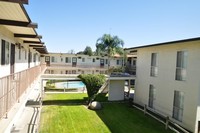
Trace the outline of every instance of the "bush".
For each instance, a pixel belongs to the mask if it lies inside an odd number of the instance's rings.
[[[100,88],[105,82],[106,80],[105,75],[99,74],[82,74],[78,76],[86,86],[88,97],[88,103],[92,102],[95,96],[98,92]]]
[[[121,67],[113,67],[109,68],[109,71],[110,73],[115,72],[123,72],[123,68]]]

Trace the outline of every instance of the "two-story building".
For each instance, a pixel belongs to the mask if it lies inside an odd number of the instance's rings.
[[[187,129],[195,133],[200,132],[200,69],[200,38],[193,38],[190,39],[175,41],[136,47],[125,49],[129,54],[133,53],[138,56],[135,58],[133,57],[128,60],[137,60],[136,67],[136,76],[135,93],[134,102],[142,106],[146,105],[152,110],[164,116],[169,116],[170,120],[175,122]]]
[[[1,54],[0,55],[0,77],[1,77],[21,71],[38,65],[40,64],[40,55],[46,53],[47,53],[46,47],[45,47],[43,42],[41,42],[41,36],[38,35],[35,29],[37,28],[37,24],[32,22],[27,13],[23,5],[23,4],[15,2],[0,1],[1,8],[0,9],[0,50]]]
[[[93,56],[77,54],[58,53],[49,53],[45,55],[45,60],[43,60],[47,65],[48,66],[46,72],[44,73],[49,74],[100,74],[106,74],[108,69],[108,63],[110,60],[110,64],[109,68],[118,67],[122,67],[123,63],[123,57],[122,57],[118,55],[113,57],[109,59],[108,58],[107,56]]]
[[[20,102],[20,98],[27,89],[31,87],[31,85],[38,77],[43,71],[46,67],[41,66],[40,61],[43,57],[42,54],[46,54],[47,52],[46,46],[41,41],[41,36],[38,35],[35,29],[37,28],[37,24],[32,22],[25,9],[23,4],[26,4],[26,1],[17,0],[15,1],[4,0],[0,0],[0,119],[4,117],[9,117],[8,113],[15,104]],[[1,126],[0,132],[3,130]]]

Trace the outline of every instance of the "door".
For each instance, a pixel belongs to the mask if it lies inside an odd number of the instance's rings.
[[[100,59],[100,67],[103,68],[104,66],[104,59]]]
[[[31,54],[30,50],[29,48],[28,55],[28,68],[30,68],[30,65],[32,57],[32,52]]]
[[[200,133],[200,121],[198,121],[198,133]]]
[[[74,57],[72,59],[72,67],[76,67],[77,63],[77,59],[78,58]]]
[[[10,63],[10,74],[13,74],[15,70],[14,71],[15,65],[15,45],[13,44],[11,44],[11,50]]]
[[[47,66],[50,66],[50,56],[45,56],[45,61]]]

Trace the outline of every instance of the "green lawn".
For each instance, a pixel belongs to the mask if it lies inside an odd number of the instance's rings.
[[[140,111],[136,109],[130,107],[124,103],[103,103],[103,110],[95,111],[89,110],[83,105],[78,105],[70,104],[71,101],[75,102],[76,101],[81,102],[79,101],[85,102],[85,98],[88,94],[49,94],[45,96],[45,100],[66,101],[61,104],[56,106],[54,102],[53,105],[47,105],[43,106],[42,110],[41,115],[40,133],[171,133],[172,131],[164,129],[164,125],[161,124],[155,120],[150,117],[146,116]],[[68,103],[65,106],[64,103]]]

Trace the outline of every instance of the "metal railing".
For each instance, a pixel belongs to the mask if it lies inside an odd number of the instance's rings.
[[[136,66],[134,65],[126,64],[125,67],[125,72],[131,74],[132,75],[136,75]]]
[[[59,69],[63,68],[67,69],[65,68],[77,68],[81,69],[82,68],[83,69],[85,68],[88,69],[86,68],[91,69],[106,69],[109,67],[106,65],[102,66],[100,65],[96,65],[86,64],[88,65],[84,64],[78,64],[74,65],[70,64],[62,64],[56,63],[58,64],[51,64],[47,67],[50,68],[55,68]]]
[[[7,115],[9,111],[16,102],[20,102],[20,98],[23,93],[27,90],[39,75],[45,70],[46,66],[45,65],[41,65],[39,66],[33,67],[29,69],[9,75],[4,77],[0,78],[0,119],[4,117],[6,118],[8,117]]]

